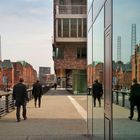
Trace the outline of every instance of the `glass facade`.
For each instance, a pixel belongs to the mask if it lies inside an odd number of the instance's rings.
[[[85,48],[77,48],[77,58],[87,58],[87,49]]]
[[[86,21],[87,22],[85,18],[79,18],[67,19],[63,18],[65,19],[58,19],[57,26],[56,25],[58,33],[57,34],[58,37],[69,37],[76,38],[74,37],[78,38],[77,37],[81,38],[82,37],[86,38],[87,36],[87,25]]]
[[[113,127],[114,139],[115,139],[119,140],[124,138],[130,140],[136,139],[134,140],[140,139],[140,134],[138,130],[140,130],[140,125],[138,121],[137,123],[138,113],[137,115],[137,110],[135,107],[134,116],[132,120],[127,119],[129,115],[130,117],[130,103],[129,99],[130,89],[132,82],[133,78],[137,78],[138,82],[140,82],[139,76],[140,75],[135,73],[140,71],[138,65],[136,68],[136,62],[139,66],[139,61],[134,61],[140,57],[135,53],[135,49],[138,44],[140,44],[140,21],[138,12],[139,13],[140,12],[139,8],[140,2],[139,0],[126,0],[120,1],[122,0],[113,0],[113,53],[112,51],[113,57],[113,73],[114,71],[113,78],[113,103]],[[115,92],[117,89],[118,93]]]
[[[64,48],[54,48],[53,52],[54,52],[53,58],[54,56],[54,58],[63,59],[64,57]]]
[[[69,19],[63,19],[63,37],[69,37]],[[62,26],[62,25],[61,24],[61,26]]]
[[[96,137],[99,138],[103,139],[104,137],[104,112],[103,114],[104,106],[104,101],[102,96],[101,103],[101,107],[99,107],[99,103],[97,99],[96,102],[96,107],[93,106],[94,98],[92,95],[92,91],[91,87],[95,80],[98,80],[103,86],[103,73],[104,55],[104,9],[102,8],[98,17],[94,23],[93,21],[93,12],[93,7],[91,7],[89,12],[89,16],[88,18],[90,24],[88,28],[88,68],[90,68],[92,69],[92,73],[88,74],[88,79],[92,78],[88,84],[88,85],[90,89],[90,95],[88,95],[88,108],[89,106],[88,113],[88,122],[89,130],[88,130],[90,134],[96,134]],[[93,107],[89,107],[91,106],[91,103]],[[89,19],[90,18],[92,18],[92,19]],[[91,109],[93,110],[90,110]]]
[[[136,140],[140,139],[140,132],[139,134],[140,126],[138,120],[137,122],[138,115],[136,106],[134,109],[134,115],[132,121],[127,117],[130,116],[130,103],[129,99],[130,95],[130,90],[132,83],[132,81],[135,77],[140,84],[140,55],[139,51],[140,47],[140,30],[139,9],[140,1],[138,0],[102,0],[90,0],[88,3],[88,39],[87,62],[88,64],[87,68],[88,74],[88,86],[89,90],[88,99],[88,133],[94,136],[98,139],[113,140]],[[95,79],[97,79],[103,84],[104,94],[102,98],[102,106],[100,107],[96,106],[95,108],[93,105],[93,101],[94,97],[92,97],[92,85]]]

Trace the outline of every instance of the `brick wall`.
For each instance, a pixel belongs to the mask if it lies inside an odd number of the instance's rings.
[[[85,59],[81,59],[77,58],[77,48],[73,46],[74,47],[65,47],[64,52],[64,59],[53,59],[55,60],[54,63],[55,69],[86,69],[87,65],[87,60]]]

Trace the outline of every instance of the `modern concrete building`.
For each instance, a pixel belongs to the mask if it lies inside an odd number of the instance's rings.
[[[73,93],[82,93],[86,91],[87,83],[86,84],[87,78],[86,74],[87,60],[87,0],[54,0],[54,33],[53,52],[53,56],[55,73],[57,77],[57,82],[60,87],[69,89],[73,91]]]
[[[50,74],[51,74],[51,68],[49,67],[39,67],[39,77],[40,83],[46,85],[47,83],[47,75]]]

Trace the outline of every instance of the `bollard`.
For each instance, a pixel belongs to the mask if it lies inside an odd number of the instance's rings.
[[[124,108],[125,104],[125,93],[122,93],[122,105]]]
[[[119,104],[119,94],[118,96],[119,92],[117,90],[116,93],[116,104]]]
[[[9,110],[9,94],[4,97],[6,98],[5,101],[6,102],[5,105],[6,111],[8,114]]]

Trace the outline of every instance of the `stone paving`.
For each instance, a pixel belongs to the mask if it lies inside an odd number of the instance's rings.
[[[77,111],[70,101],[66,95],[69,95],[69,93],[65,91],[58,91],[52,90],[42,97],[42,101],[41,108],[36,107],[35,109],[33,100],[28,103],[27,108],[27,115],[28,119],[26,120],[21,120],[21,122],[16,122],[15,115],[15,111],[12,112],[8,114],[0,120],[0,140],[47,140],[45,139],[52,140],[68,140],[76,140],[80,139],[81,140],[86,140],[90,138],[85,136],[86,132],[86,123],[85,121]],[[61,92],[61,97],[60,95]]]
[[[83,96],[79,95],[78,96],[70,94],[70,93],[64,90],[51,90],[45,94],[42,99],[42,103],[41,108],[35,108],[33,100],[28,103],[27,108],[28,112],[27,113],[28,118],[26,121],[22,120],[21,122],[17,123],[15,117],[15,111],[11,112],[0,120],[0,140],[92,140],[90,139],[97,140],[104,140],[104,112],[103,101],[101,109],[97,106],[96,108],[93,107],[93,113],[91,109],[87,114],[87,115],[91,116],[93,114],[93,121],[89,119],[88,123],[92,129],[92,122],[93,124],[93,134],[94,134],[92,138],[87,135],[87,124],[86,122],[77,110],[68,97],[70,96],[81,106],[82,106],[85,111],[87,111],[87,96]],[[140,140],[140,122],[136,122],[137,115],[136,111],[133,119],[131,122],[128,118],[129,113],[129,109],[121,107],[117,105],[113,105],[113,136],[114,140]],[[89,101],[89,105],[91,105],[92,97]]]

